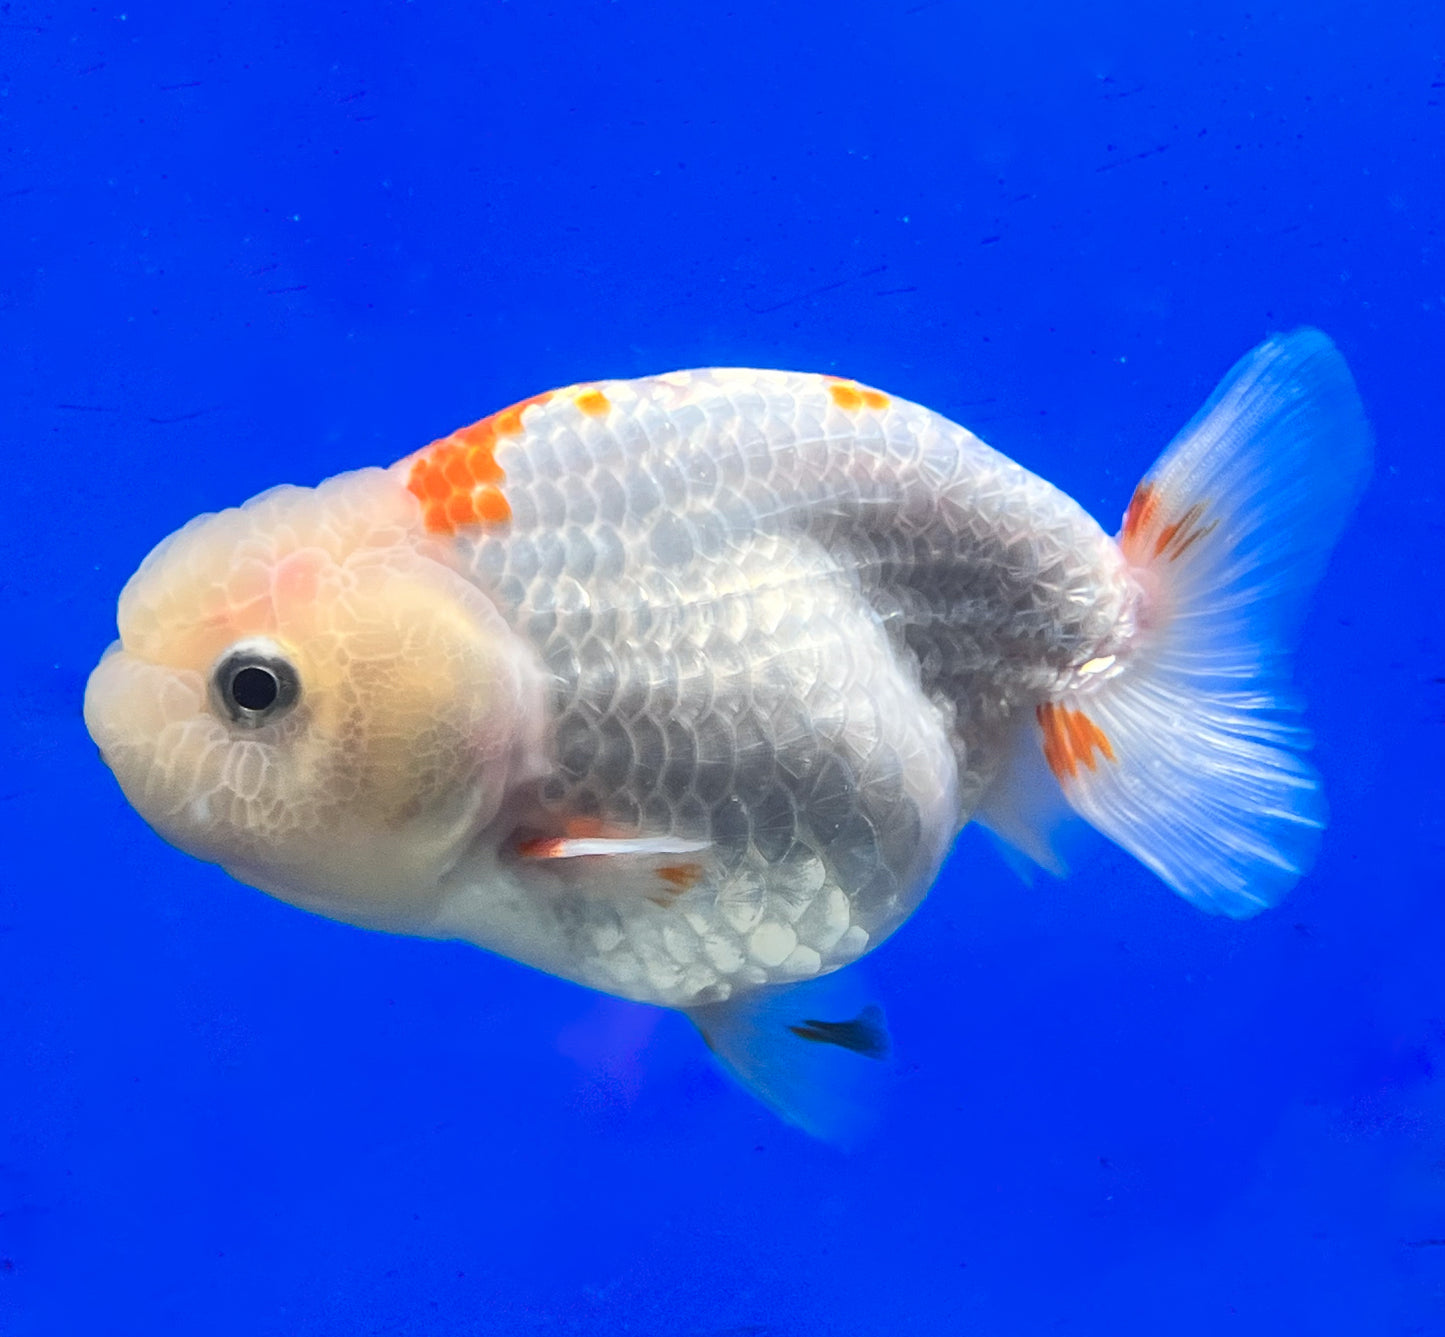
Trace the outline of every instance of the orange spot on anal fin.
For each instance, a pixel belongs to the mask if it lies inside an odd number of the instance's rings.
[[[1099,755],[1113,763],[1118,760],[1108,737],[1086,713],[1047,702],[1037,707],[1036,715],[1042,731],[1044,757],[1051,771],[1060,782],[1076,777],[1081,767],[1092,771],[1097,768]]]

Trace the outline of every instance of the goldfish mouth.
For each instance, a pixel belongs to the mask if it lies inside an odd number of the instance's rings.
[[[141,792],[153,796],[158,792],[162,759],[175,757],[176,747],[157,749],[156,742],[166,731],[195,723],[204,698],[203,683],[197,674],[152,664],[126,651],[118,640],[107,649],[87,680],[83,710],[87,731],[133,804]]]

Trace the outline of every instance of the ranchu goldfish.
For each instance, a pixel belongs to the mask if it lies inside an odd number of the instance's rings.
[[[359,926],[470,942],[598,991],[686,1012],[733,1075],[787,1119],[825,1136],[838,1124],[830,1090],[815,1085],[817,1050],[866,1064],[889,1049],[881,1009],[825,1016],[807,986],[875,950],[916,910],[965,824],[976,820],[1034,862],[1057,870],[1057,823],[1076,813],[1201,909],[1243,918],[1275,903],[1306,870],[1324,821],[1285,662],[1304,602],[1370,472],[1370,433],[1348,369],[1327,337],[1307,329],[1270,340],[1243,359],[1135,490],[1114,538],[1070,498],[938,413],[847,379],[774,370],[712,369],[583,384],[528,399],[441,438],[394,464],[266,492],[240,507],[196,518],[153,550],[119,595],[118,638],[88,679],[86,725],[130,803],[166,841],[291,904]]]

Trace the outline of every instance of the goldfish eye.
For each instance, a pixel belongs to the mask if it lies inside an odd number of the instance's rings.
[[[220,660],[212,673],[211,690],[213,701],[230,721],[243,727],[254,728],[271,723],[288,713],[300,697],[300,683],[295,668],[273,642],[260,638],[235,644]]]

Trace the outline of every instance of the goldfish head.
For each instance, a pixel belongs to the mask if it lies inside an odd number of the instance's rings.
[[[497,817],[509,792],[536,768],[542,713],[542,670],[486,597],[448,562],[447,551],[424,538],[417,502],[393,474],[366,469],[311,488],[279,488],[235,509],[197,519],[157,546],[125,587],[118,607],[119,638],[90,676],[84,706],[87,727],[130,802],[161,835],[182,849],[288,901],[352,922],[424,928],[443,876],[473,838]]]

